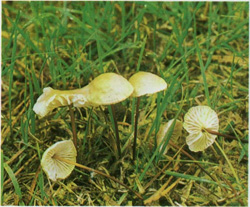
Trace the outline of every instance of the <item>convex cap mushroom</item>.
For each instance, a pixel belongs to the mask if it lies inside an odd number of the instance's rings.
[[[134,74],[134,75],[130,77],[129,82],[133,85],[134,89],[134,91],[132,95],[134,97],[139,97],[144,95],[148,95],[159,92],[166,89],[167,88],[167,84],[165,81],[165,80],[158,76],[149,72],[145,72],[141,71]]]
[[[104,73],[95,78],[93,81],[91,81],[87,87],[88,89],[88,93],[87,100],[89,104],[94,106],[103,105],[109,105],[117,103],[122,101],[126,99],[131,95],[133,91],[133,87],[125,78],[120,75],[113,73]]]
[[[89,105],[95,106],[104,105],[111,105],[111,108],[115,125],[115,129],[117,146],[119,156],[121,156],[121,152],[120,145],[119,135],[117,123],[114,113],[114,104],[115,104],[122,101],[126,99],[131,95],[133,91],[133,87],[125,78],[120,75],[113,73],[105,73],[100,75],[91,82],[89,84],[87,87],[89,92],[87,97],[87,101]]]
[[[131,96],[136,97],[137,104],[136,105],[135,126],[134,135],[133,154],[133,160],[135,160],[136,156],[136,149],[137,131],[138,117],[140,101],[140,97],[144,95],[148,95],[159,92],[166,89],[167,88],[167,84],[164,79],[160,77],[149,72],[143,72],[141,71],[134,74],[134,75],[130,77],[129,82],[133,85],[134,89],[133,95]]]
[[[49,147],[44,153],[42,157],[41,164],[42,168],[48,176],[52,181],[55,181],[59,179],[64,179],[70,175],[73,170],[75,166],[61,161],[57,159],[56,158],[56,157],[60,157],[68,160],[74,162],[76,162],[76,156],[77,154],[76,149],[72,141],[70,140],[66,140],[64,141],[60,141]]]
[[[189,134],[186,139],[186,141],[188,145],[190,150],[195,152],[200,151],[202,151],[214,143],[215,139],[218,136],[209,133],[205,130],[208,129],[214,131],[218,131],[219,129],[219,120],[216,112],[213,110],[208,106],[197,106],[189,109],[189,111],[185,114],[183,127],[186,129]]]

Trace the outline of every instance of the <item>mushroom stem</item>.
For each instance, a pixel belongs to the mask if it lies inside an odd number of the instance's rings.
[[[233,139],[238,141],[238,139],[237,138],[233,136],[220,133],[206,128],[205,130],[209,133],[215,135],[222,136],[229,139]],[[241,140],[242,142],[247,143],[249,142],[246,140]]]
[[[112,176],[109,175],[102,172],[86,166],[84,165],[82,165],[78,163],[76,163],[72,161],[62,158],[63,157],[54,156],[54,159],[56,159],[69,164],[74,165],[88,171],[93,172],[97,174],[101,175],[110,179],[113,180],[113,181],[118,183],[126,188],[132,192],[139,198],[142,200],[143,200],[142,196],[138,193],[133,190],[129,187],[117,179]]]
[[[118,128],[116,117],[115,112],[115,106],[112,104],[111,106],[112,114],[114,122],[115,131],[116,137],[116,141],[117,147],[119,158],[121,158],[121,153],[120,142]]]
[[[72,108],[72,104],[70,105],[69,106],[69,110],[71,119],[71,123],[73,136],[73,142],[76,149],[77,149],[77,136],[76,131],[75,118],[74,113]]]
[[[135,120],[134,135],[133,151],[133,160],[137,159],[136,158],[136,147],[137,135],[137,131],[138,121],[139,113],[140,97],[137,97],[136,100],[137,103],[136,104]]]

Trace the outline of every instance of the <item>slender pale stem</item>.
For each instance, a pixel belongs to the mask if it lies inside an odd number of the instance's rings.
[[[75,119],[74,112],[72,108],[72,105],[69,105],[69,110],[71,119],[71,123],[73,136],[73,141],[74,145],[76,148],[77,150],[77,137],[76,130]]]
[[[136,158],[136,147],[137,135],[138,121],[139,113],[140,97],[137,97],[136,100],[136,105],[135,120],[134,132],[134,136],[133,151],[133,160],[137,159]]]
[[[115,131],[116,137],[116,141],[117,147],[119,158],[121,158],[121,150],[120,143],[119,134],[117,122],[115,112],[115,106],[113,105],[111,105],[112,114],[114,122]]]
[[[81,164],[77,163],[74,162],[55,155],[54,158],[55,159],[56,159],[69,164],[74,165],[88,171],[93,172],[97,174],[101,175],[110,179],[113,180],[113,181],[118,183],[126,188],[132,192],[139,198],[142,200],[143,199],[141,195],[133,190],[125,184],[120,181],[114,177],[97,170],[94,169]]]
[[[230,135],[220,133],[206,128],[205,130],[209,133],[214,135],[221,136],[222,136],[226,138],[233,139],[238,141],[239,140],[235,137]],[[248,143],[248,141],[246,140],[242,140],[240,141]]]

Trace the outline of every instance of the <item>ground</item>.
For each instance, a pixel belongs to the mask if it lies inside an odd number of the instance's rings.
[[[249,12],[249,2],[81,2],[39,2],[31,1],[18,2],[2,1],[2,57],[1,156],[1,205],[133,205],[248,206],[248,124]],[[132,153],[135,107],[135,99],[131,97],[115,105],[122,150],[122,157],[118,158],[113,126],[111,119],[109,106],[79,108],[73,107],[76,124],[77,137],[80,149],[77,162],[111,175],[142,195],[141,201],[134,193],[105,177],[76,167],[68,178],[54,182],[50,181],[40,166],[42,154],[50,146],[58,141],[72,139],[71,120],[68,106],[57,108],[43,118],[39,118],[32,109],[45,86],[63,90],[77,89],[85,86],[100,74],[107,72],[115,72],[128,79],[138,71],[146,71],[159,75],[169,84],[166,90],[155,95],[142,97],[140,102],[136,161],[132,162]],[[174,118],[183,122],[184,116],[190,108],[199,105],[209,105],[218,115],[220,128],[218,132],[236,137],[232,140],[219,135],[214,144],[202,152],[190,152],[185,140],[188,134],[184,128],[175,148],[171,147],[165,155],[160,152],[156,145],[156,136],[161,125]]]

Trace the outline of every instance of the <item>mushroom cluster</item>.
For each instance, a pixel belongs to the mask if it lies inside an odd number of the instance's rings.
[[[76,107],[88,107],[105,106],[110,105],[114,122],[117,149],[119,157],[121,157],[121,148],[117,123],[114,112],[114,105],[119,102],[123,101],[130,96],[136,98],[136,103],[133,151],[133,161],[136,157],[136,149],[138,121],[140,101],[141,97],[162,91],[167,88],[167,84],[163,78],[148,72],[137,72],[127,80],[120,75],[113,73],[105,73],[100,75],[83,88],[71,90],[57,90],[47,87],[43,89],[43,94],[37,100],[33,108],[34,112],[41,117],[45,116],[54,109],[63,106],[70,106],[70,111],[72,105]],[[216,112],[207,106],[198,106],[190,108],[184,117],[183,127],[189,134],[186,138],[186,142],[190,150],[195,152],[204,150],[213,144],[217,135],[231,137],[219,133],[219,120]],[[85,166],[76,163],[77,151],[77,145],[73,134],[73,143],[71,140],[59,141],[47,149],[42,156],[41,165],[48,177],[53,181],[60,179],[64,179],[70,175],[75,166],[81,166],[83,169],[94,170]],[[162,154],[166,154],[169,148],[168,142],[171,138],[171,143],[178,142],[178,138],[182,136],[182,122],[176,119],[172,119],[166,123],[162,124],[157,135],[157,145]],[[98,173],[107,177],[109,176],[100,172]],[[111,179],[120,182],[113,178]]]
[[[167,88],[167,84],[164,79],[154,74],[147,72],[137,72],[127,80],[120,75],[113,73],[105,73],[100,75],[83,88],[71,90],[57,90],[47,87],[43,89],[43,94],[37,100],[33,108],[34,112],[41,117],[45,116],[54,109],[63,106],[69,106],[70,113],[72,124],[73,140],[66,140],[57,142],[48,148],[43,154],[41,161],[41,165],[48,178],[55,182],[59,180],[67,178],[76,167],[101,175],[118,183],[136,195],[139,199],[143,200],[141,194],[137,192],[119,180],[105,173],[83,165],[76,162],[78,149],[77,150],[76,132],[74,124],[74,114],[72,110],[72,106],[77,107],[86,107],[109,106],[109,110],[113,118],[113,123],[115,132],[117,151],[120,159],[122,156],[117,121],[115,117],[114,105],[126,99],[131,96],[136,99],[136,107],[134,121],[134,135],[132,160],[134,161],[138,155],[136,151],[138,124],[140,103],[140,99],[145,96],[160,92]],[[231,138],[235,138],[229,135],[224,135],[218,132],[219,128],[219,119],[216,112],[208,106],[196,106],[189,109],[185,115],[183,123],[176,118],[170,120],[166,123],[162,123],[156,135],[155,145],[156,149],[152,158],[158,153],[158,158],[166,154],[171,146],[181,151],[194,161],[195,159],[185,151],[177,145],[180,143],[179,139],[182,135],[182,127],[190,134],[186,138],[186,142],[190,150],[194,152],[203,151],[215,142],[225,157],[229,165],[231,165],[227,159],[223,151],[215,140],[218,135]],[[168,166],[167,164],[162,171],[163,172]],[[233,171],[237,181],[237,174]],[[158,175],[156,175],[151,182],[155,180]],[[148,203],[149,198],[144,203]]]
[[[134,144],[133,147],[133,159],[135,159],[136,151],[137,125],[138,121],[139,105],[141,96],[153,94],[166,89],[168,84],[164,80],[158,76],[148,72],[136,72],[129,80],[129,81],[120,75],[113,73],[105,73],[100,75],[93,80],[86,86],[80,89],[68,90],[57,90],[47,87],[43,89],[43,93],[37,100],[33,108],[34,112],[41,117],[45,116],[54,109],[63,106],[70,106],[70,111],[72,105],[75,107],[94,107],[104,105],[110,105],[114,122],[116,139],[117,149],[119,157],[121,157],[121,148],[119,139],[119,135],[117,123],[114,112],[114,104],[123,101],[131,96],[137,98],[137,105],[135,119]],[[63,164],[54,157],[62,157],[66,159],[71,159],[75,162],[77,151],[77,145],[74,139],[74,132],[73,134],[73,142],[68,140],[66,141],[59,142],[52,146],[44,152],[42,160],[42,166],[49,178],[53,180],[66,178],[70,174],[74,167],[70,165]],[[71,155],[62,153],[70,149],[71,151]],[[64,169],[65,170],[64,174],[59,171]],[[73,123],[72,125],[72,131],[73,129]]]
[[[68,90],[57,90],[50,88],[52,87],[47,87],[43,89],[43,94],[39,97],[34,105],[33,109],[35,113],[42,117],[46,116],[49,112],[56,108],[61,106],[65,106],[73,104],[73,106],[78,107],[96,106],[103,105],[109,105],[117,103],[123,101],[131,95],[133,91],[133,86],[124,78],[120,75],[113,73],[104,73],[96,78],[86,86],[80,89]]]

